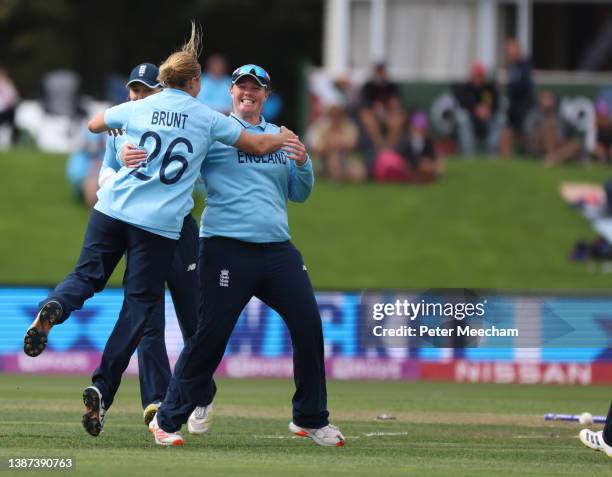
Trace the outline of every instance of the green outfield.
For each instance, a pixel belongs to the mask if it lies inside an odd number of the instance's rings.
[[[184,448],[163,448],[155,445],[142,421],[137,382],[134,378],[125,379],[100,437],[94,438],[86,434],[80,424],[82,409],[80,395],[88,377],[54,377],[1,375],[0,380],[0,456],[4,460],[11,457],[59,456],[76,458],[77,472],[69,475],[122,475],[139,476],[168,475],[255,476],[358,475],[379,477],[397,475],[434,476],[540,476],[611,475],[612,461],[603,455],[584,448],[577,438],[579,424],[543,422],[542,416],[546,411],[604,413],[610,398],[608,387],[481,385],[397,382],[331,381],[329,385],[329,406],[333,422],[340,426],[348,441],[344,448],[323,448],[304,438],[292,437],[287,430],[293,384],[288,380],[219,380],[215,420],[210,434],[205,436],[187,436]],[[395,420],[379,421],[374,418],[382,412],[394,414]]]
[[[522,289],[537,288],[603,288],[609,286],[610,277],[581,264],[572,263],[566,258],[577,240],[595,236],[585,220],[561,201],[558,192],[560,182],[566,180],[603,182],[609,175],[609,169],[600,166],[588,168],[573,166],[549,169],[536,162],[491,160],[449,160],[446,175],[438,184],[427,186],[365,184],[355,185],[318,182],[311,198],[304,204],[291,204],[290,223],[295,242],[301,250],[316,288],[355,288],[492,287]],[[0,283],[55,283],[71,270],[79,252],[88,212],[74,200],[64,176],[65,157],[22,149],[0,154],[2,181],[0,192],[0,246],[2,260]],[[120,274],[116,273],[110,283],[121,284]],[[202,211],[200,202],[195,213]]]

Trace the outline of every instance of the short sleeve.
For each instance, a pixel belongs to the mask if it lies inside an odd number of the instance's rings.
[[[133,110],[135,102],[129,101],[128,102],[117,105],[106,110],[104,114],[104,121],[106,126],[113,129],[118,128],[122,128],[127,123],[130,116]]]
[[[238,122],[218,112],[214,112],[211,127],[211,141],[218,141],[229,146],[233,146],[237,141],[242,131],[242,128]]]

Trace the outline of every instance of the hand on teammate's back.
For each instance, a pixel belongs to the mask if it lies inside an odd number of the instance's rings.
[[[130,168],[136,168],[140,166],[147,158],[147,151],[142,149],[137,148],[130,143],[126,143],[124,147],[121,152],[121,161],[124,166]]]

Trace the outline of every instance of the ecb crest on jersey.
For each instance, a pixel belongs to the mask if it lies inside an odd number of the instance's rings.
[[[222,269],[220,273],[219,286],[224,287],[229,287],[229,270],[225,269]]]

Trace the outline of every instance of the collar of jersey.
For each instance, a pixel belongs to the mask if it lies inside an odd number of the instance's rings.
[[[256,127],[260,128],[261,130],[265,131],[267,124],[264,117],[262,116],[261,115],[261,120],[259,124],[258,125],[254,125],[242,119],[234,113],[230,113],[230,117],[232,117],[238,121],[245,129]]]
[[[190,94],[185,91],[179,89],[173,88],[164,88],[164,90],[163,91],[167,93],[171,93],[184,95],[191,96]]]

